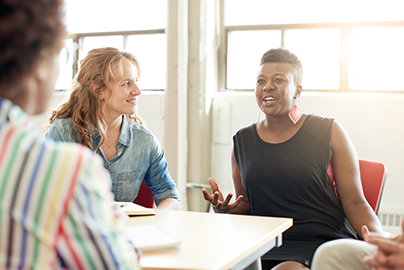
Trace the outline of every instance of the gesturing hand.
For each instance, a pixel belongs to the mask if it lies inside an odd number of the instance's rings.
[[[363,259],[364,263],[373,267],[372,269],[377,270],[393,270],[404,269],[404,244],[403,233],[397,237],[393,238],[387,238],[380,236],[369,234],[367,228],[362,228],[362,232],[364,236],[364,240],[378,247],[374,254],[367,256]],[[402,222],[402,228],[404,231],[404,219]]]
[[[226,199],[224,199],[224,198],[218,187],[217,183],[211,178],[207,179],[212,189],[212,195],[209,194],[206,189],[202,189],[202,192],[205,200],[209,201],[212,205],[214,212],[219,213],[230,213],[231,210],[235,209],[239,205],[243,198],[243,196],[239,196],[234,203],[229,204],[230,201],[233,195],[233,194],[229,193],[226,197]]]

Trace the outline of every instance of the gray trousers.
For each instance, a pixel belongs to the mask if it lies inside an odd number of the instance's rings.
[[[360,240],[346,239],[340,239],[338,240],[330,241],[325,243],[318,248],[314,254],[313,261],[311,269],[314,270],[371,270],[371,267],[366,265],[362,262],[362,258],[367,255],[371,255],[372,251],[376,249],[376,246],[370,244]]]

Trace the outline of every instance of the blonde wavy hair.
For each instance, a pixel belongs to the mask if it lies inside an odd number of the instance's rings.
[[[80,63],[80,70],[74,78],[70,96],[68,101],[61,105],[57,110],[53,110],[49,119],[49,126],[58,118],[66,118],[71,117],[72,121],[72,126],[71,135],[76,141],[95,151],[99,149],[104,141],[106,124],[102,117],[104,110],[108,103],[110,98],[102,106],[99,97],[100,92],[105,89],[111,94],[111,85],[115,78],[123,74],[122,61],[126,59],[133,63],[137,67],[138,75],[140,77],[140,66],[136,57],[128,52],[124,52],[112,47],[105,47],[91,50],[85,58]],[[92,142],[94,136],[97,130],[96,125],[98,126],[102,137],[101,141],[97,147],[93,149]],[[136,114],[132,115],[124,115],[130,120],[143,125],[141,118]],[[97,90],[94,94],[92,89],[95,85]]]

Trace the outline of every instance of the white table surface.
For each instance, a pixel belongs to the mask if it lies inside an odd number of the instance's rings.
[[[260,257],[273,247],[281,244],[281,234],[292,225],[292,219],[284,218],[261,217],[246,215],[236,215],[181,211],[159,210],[155,209],[156,215],[131,217],[128,222],[128,226],[155,224],[182,241],[181,245],[177,248],[158,251],[144,252],[140,259],[140,263],[143,269],[222,269],[243,269],[252,264],[259,262]]]

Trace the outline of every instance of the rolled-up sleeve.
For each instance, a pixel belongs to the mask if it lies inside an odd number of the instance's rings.
[[[150,162],[150,166],[146,175],[145,179],[146,185],[150,187],[152,191],[155,201],[157,205],[164,200],[168,198],[172,198],[180,201],[179,193],[176,185],[170,175],[168,169],[168,164],[164,156],[164,152],[155,136],[151,144]]]

